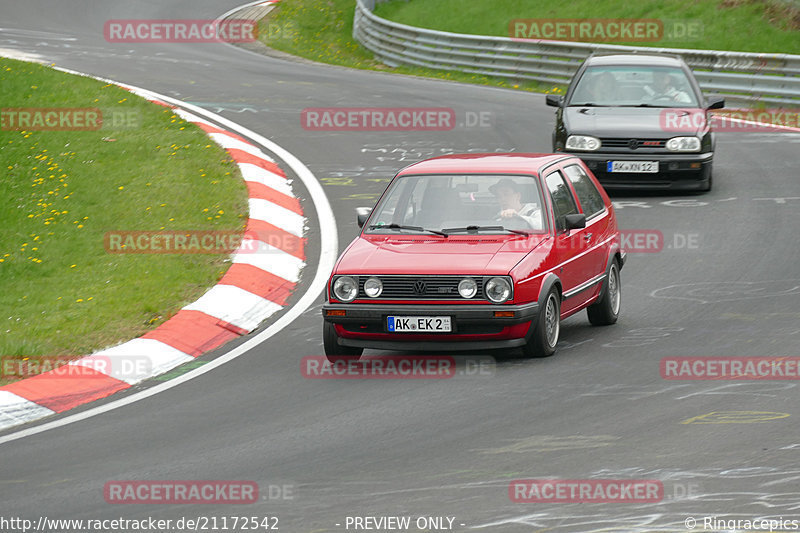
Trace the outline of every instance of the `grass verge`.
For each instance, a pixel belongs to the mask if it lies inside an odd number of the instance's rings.
[[[0,357],[77,356],[136,337],[158,325],[217,282],[227,268],[227,254],[109,254],[103,242],[107,232],[137,231],[204,230],[244,231],[247,209],[247,194],[237,168],[225,151],[215,144],[201,130],[161,106],[154,105],[122,89],[88,78],[61,73],[41,65],[0,58],[0,99],[3,103],[0,141],[0,221],[0,310]],[[104,117],[101,129],[76,128],[72,131],[46,131],[32,127],[16,130],[17,109],[31,111],[40,108],[98,108]]]
[[[360,45],[352,36],[355,0],[282,0],[259,24],[259,40],[274,49],[314,61],[353,68],[374,70],[463,82],[542,92],[553,89],[550,85],[524,80],[518,81],[459,72],[408,66],[390,67],[375,59],[372,53]]]
[[[376,12],[381,17],[411,25],[453,32],[508,36],[510,20],[520,18],[657,18],[665,20],[665,33],[670,26],[675,37],[656,42],[618,43],[660,47],[695,48],[754,52],[800,53],[800,41],[797,37],[800,26],[800,11],[795,4],[777,0],[644,0],[632,3],[590,0],[576,0],[570,3],[554,3],[541,0],[493,0],[489,3],[470,0],[395,0],[377,5]],[[463,82],[548,93],[563,93],[564,87],[523,80],[514,80],[450,71],[408,66],[390,67],[378,61],[351,36],[356,0],[282,0],[275,9],[260,21],[259,38],[263,43],[277,50],[315,61],[354,68],[376,70]],[[687,35],[677,37],[680,28],[686,28]]]
[[[410,25],[451,32],[510,37],[509,24],[513,19],[591,19],[595,18],[658,19],[664,23],[664,36],[657,41],[639,42],[614,41],[610,44],[678,48],[692,48],[749,52],[800,53],[800,8],[788,3],[775,0],[643,0],[632,2],[581,0],[555,3],[543,0],[493,0],[489,2],[479,2],[472,0],[395,0],[377,5],[375,13],[383,18]]]

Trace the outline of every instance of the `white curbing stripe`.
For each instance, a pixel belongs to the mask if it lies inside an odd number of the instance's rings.
[[[245,181],[248,181],[262,184],[288,196],[295,197],[289,181],[284,177],[269,171],[250,163],[239,163],[240,170]]]
[[[102,350],[91,355],[69,363],[73,365],[86,366],[114,378],[132,385],[154,376],[164,373],[195,358],[175,348],[155,339],[143,338],[136,338],[114,347]]]
[[[236,149],[241,150],[269,162],[274,162],[274,160],[268,156],[262,151],[250,143],[244,142],[237,139],[228,134],[222,133],[210,133],[209,136],[222,147],[226,149]]]
[[[263,298],[238,287],[230,285],[215,285],[199,299],[183,308],[185,310],[191,310],[200,311],[245,330],[250,331],[256,328],[262,321],[281,309],[281,305]]]
[[[37,404],[8,391],[0,391],[0,430],[35,420],[50,415],[55,414],[55,411]]]
[[[267,222],[288,232],[298,237],[303,237],[304,232],[305,218],[301,215],[263,199],[249,199],[250,218]]]
[[[262,241],[253,240],[243,241],[249,244],[257,250],[253,251],[247,251],[236,254],[233,259],[233,263],[250,265],[295,283],[299,281],[300,272],[305,265],[305,262],[295,256]]]

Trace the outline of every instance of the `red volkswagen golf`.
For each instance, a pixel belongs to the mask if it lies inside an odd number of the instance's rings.
[[[621,301],[620,271],[627,257],[620,244],[615,213],[607,194],[581,160],[574,156],[514,153],[453,155],[434,158],[408,166],[395,176],[373,210],[359,213],[360,234],[341,255],[328,282],[323,329],[324,349],[330,360],[360,356],[364,348],[399,350],[478,350],[519,347],[526,356],[548,356],[554,354],[559,338],[561,320],[585,308],[593,325],[607,325],[617,322]]]

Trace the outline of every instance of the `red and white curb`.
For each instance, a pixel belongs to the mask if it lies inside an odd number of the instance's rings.
[[[295,288],[305,263],[305,218],[299,201],[292,192],[291,182],[272,158],[240,136],[223,129],[196,115],[152,97],[148,92],[122,86],[154,103],[170,108],[183,119],[198,126],[227,151],[238,165],[248,188],[250,210],[246,236],[255,236],[256,242],[246,239],[232,257],[232,264],[219,283],[194,302],[186,306],[159,327],[138,338],[68,363],[85,367],[73,373],[57,369],[0,387],[0,430],[65,411],[127,389],[142,381],[166,372],[257,328],[259,324],[286,305],[288,297]],[[134,358],[139,362],[139,372],[130,372],[130,365],[118,364]],[[271,236],[268,243],[256,239],[263,235]]]

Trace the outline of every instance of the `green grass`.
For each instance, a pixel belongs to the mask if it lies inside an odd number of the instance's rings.
[[[800,49],[800,9],[787,4],[768,0],[642,0],[635,2],[619,2],[591,0],[575,0],[568,2],[556,2],[541,0],[494,0],[490,2],[470,0],[396,0],[378,4],[375,11],[378,16],[404,24],[452,32],[509,37],[509,22],[515,19],[633,18],[659,19],[667,23],[671,21],[690,23],[700,30],[695,36],[660,40],[656,42],[615,42],[628,45],[799,54]]]
[[[456,81],[538,91],[548,90],[551,86],[529,81],[516,81],[458,72],[408,66],[390,67],[374,59],[373,54],[361,46],[352,36],[355,0],[283,0],[259,23],[259,39],[272,48],[314,61],[354,68],[376,70]]]
[[[659,18],[668,23],[689,23],[703,38],[664,39],[658,42],[619,43],[645,46],[712,49],[755,52],[800,53],[800,11],[796,4],[778,0],[642,0],[638,2],[620,2],[589,0],[555,3],[543,0],[396,0],[377,5],[376,12],[381,17],[411,25],[453,32],[509,36],[509,21],[520,18]],[[275,9],[260,21],[260,40],[272,48],[315,61],[354,68],[374,70],[533,91],[563,93],[564,87],[522,80],[514,80],[450,71],[408,66],[390,67],[378,61],[352,37],[352,30],[355,0],[282,0]]]
[[[65,74],[40,65],[0,58],[0,100],[3,108],[100,108],[107,122],[97,131],[10,131],[7,124],[0,132],[0,250],[0,356],[80,355],[139,336],[159,324],[213,285],[227,269],[227,255],[107,254],[103,238],[108,231],[209,230],[244,231],[248,195],[237,168],[226,153],[197,128],[161,106],[154,105],[122,89],[87,78]],[[112,112],[128,112],[129,121],[113,125],[107,120]]]

